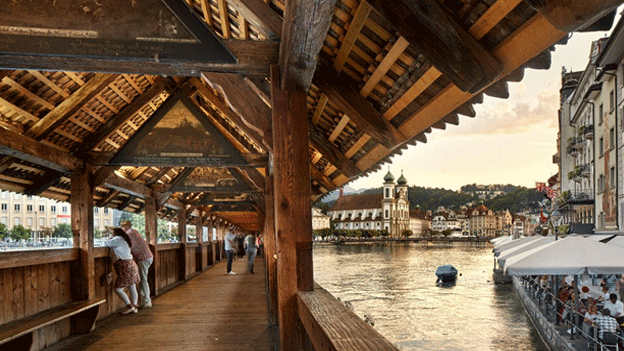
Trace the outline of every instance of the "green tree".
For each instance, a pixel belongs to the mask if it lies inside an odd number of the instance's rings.
[[[409,230],[403,230],[401,234],[403,236],[401,237],[407,238],[413,235],[413,231],[408,229]]]
[[[442,234],[446,237],[447,237],[451,234],[451,230],[450,229],[446,229],[442,231]]]
[[[30,238],[31,234],[31,230],[26,228],[21,225],[17,225],[12,228],[9,234],[10,237],[14,240],[26,239]]]
[[[52,235],[53,237],[62,238],[72,238],[73,234],[72,233],[71,227],[69,224],[65,223],[59,223],[54,229]]]
[[[0,224],[0,239],[5,240],[7,237],[9,233],[5,224],[1,223]]]

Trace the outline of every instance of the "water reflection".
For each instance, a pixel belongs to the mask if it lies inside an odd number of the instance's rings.
[[[399,244],[384,245],[376,244],[314,246],[315,281],[342,300],[351,302],[355,312],[362,318],[369,315],[374,320],[376,329],[403,350],[476,350],[527,351],[546,350],[531,324],[515,294],[510,286],[496,286],[491,281],[492,255],[489,247],[466,244],[445,245]],[[461,275],[454,286],[436,287],[435,269],[442,264],[451,264],[456,267]]]

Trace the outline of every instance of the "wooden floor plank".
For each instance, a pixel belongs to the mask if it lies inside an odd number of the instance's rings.
[[[69,351],[124,350],[278,350],[272,343],[276,333],[268,323],[267,300],[265,286],[264,261],[261,256],[256,259],[255,274],[246,274],[246,258],[234,261],[233,270],[238,275],[226,275],[225,260],[183,284],[153,299],[153,308],[142,310],[137,314],[127,315],[112,315],[97,322],[95,331],[86,335],[70,337],[45,349],[47,351],[65,350]]]

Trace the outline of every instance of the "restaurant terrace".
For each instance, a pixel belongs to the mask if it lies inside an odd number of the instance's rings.
[[[74,248],[0,253],[0,342],[5,349],[39,350],[47,347],[78,350],[105,349],[249,349],[241,345],[241,329],[258,336],[257,349],[304,350],[396,350],[393,345],[313,282],[311,204],[330,191],[377,170],[408,147],[426,142],[428,133],[476,116],[473,105],[482,103],[484,95],[508,99],[508,83],[521,81],[526,69],[549,69],[554,46],[564,44],[573,31],[606,31],[612,26],[619,0],[304,0],[13,0],[4,2],[0,17],[0,189],[70,202]],[[113,208],[145,215],[145,234],[155,257],[150,276],[155,308],[130,316],[116,316],[123,304],[115,297],[106,276],[112,269],[108,249],[94,247],[93,206]],[[230,224],[245,232],[259,232],[264,240],[263,274],[226,277],[223,267],[209,268],[221,261],[224,231]],[[179,222],[180,243],[158,243],[156,232],[159,217]],[[185,225],[197,225],[197,233],[216,229],[217,236],[188,241]],[[231,296],[254,312],[251,319],[226,296]],[[140,345],[137,340],[147,336],[152,344]]]

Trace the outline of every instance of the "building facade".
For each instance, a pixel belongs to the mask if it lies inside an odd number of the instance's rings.
[[[381,194],[347,195],[341,195],[333,206],[328,210],[328,214],[334,224],[334,229],[351,230],[386,230],[393,237],[399,237],[403,231],[410,229],[410,215],[408,197],[408,188],[407,181],[402,174],[395,185],[394,177],[389,171],[384,178],[384,182]]]
[[[322,213],[320,209],[316,207],[312,207],[312,229],[315,230],[319,230],[327,228],[330,228],[330,217]]]
[[[0,223],[4,224],[9,230],[15,226],[20,225],[35,232],[38,232],[48,228],[52,229],[62,223],[70,224],[71,214],[71,207],[70,203],[57,201],[52,199],[35,196],[28,196],[6,191],[0,191]],[[109,226],[118,225],[114,221],[115,217],[120,218],[116,213],[120,213],[120,211],[108,208],[102,208],[94,207],[94,228],[102,232]]]

